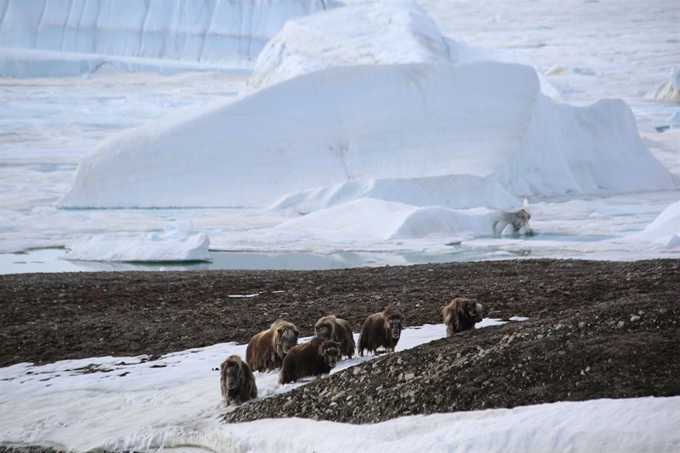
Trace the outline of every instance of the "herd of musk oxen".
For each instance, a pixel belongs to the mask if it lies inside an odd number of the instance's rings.
[[[403,326],[404,316],[398,309],[390,306],[380,312],[368,316],[362,325],[357,346],[349,322],[331,315],[322,317],[314,326],[315,335],[310,341],[298,345],[299,332],[295,325],[283,320],[277,320],[268,329],[253,336],[247,346],[245,363],[238,355],[229,356],[221,365],[220,372],[221,393],[227,404],[238,404],[257,397],[257,388],[253,371],[265,372],[280,368],[279,383],[286,384],[307,377],[328,374],[336,365],[339,359],[345,356],[351,359],[357,349],[360,356],[366,351],[376,355],[381,347],[386,352],[393,352],[400,338]],[[475,323],[482,321],[482,305],[473,299],[463,298],[455,298],[449,305],[442,307],[441,315],[447,331],[447,336],[470,329],[474,329]]]

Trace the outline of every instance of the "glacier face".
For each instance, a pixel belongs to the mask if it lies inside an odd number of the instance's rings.
[[[237,59],[255,59],[268,40],[278,33],[289,18],[307,15],[338,5],[332,0],[179,0],[171,2],[164,0],[132,1],[104,0],[0,0],[0,47],[76,53],[203,62],[221,62]]]

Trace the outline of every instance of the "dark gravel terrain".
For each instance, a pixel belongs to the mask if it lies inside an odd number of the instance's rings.
[[[631,262],[603,262],[571,260],[520,260],[323,271],[235,271],[26,274],[0,276],[0,367],[23,362],[45,363],[65,359],[110,355],[157,355],[227,341],[245,342],[280,316],[296,324],[302,335],[311,335],[317,318],[330,313],[349,320],[356,333],[366,316],[391,303],[403,310],[406,326],[441,323],[439,308],[456,296],[475,297],[485,306],[485,317],[507,319],[512,316],[527,316],[529,320],[459,334],[399,353],[383,356],[331,376],[325,376],[291,392],[245,405],[227,414],[227,421],[296,416],[356,423],[372,423],[403,415],[514,406],[563,400],[680,395],[680,324],[678,320],[680,295],[680,260],[658,260]],[[229,297],[256,294],[252,297]]]

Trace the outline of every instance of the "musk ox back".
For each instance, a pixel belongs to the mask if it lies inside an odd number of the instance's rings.
[[[304,377],[321,375],[330,373],[331,369],[336,366],[339,355],[339,344],[335,341],[323,338],[315,337],[307,343],[296,346],[290,350],[283,361],[279,376],[279,383],[284,384],[296,381]]]
[[[269,371],[281,366],[283,359],[290,349],[296,345],[299,337],[299,332],[293,323],[282,320],[277,320],[272,324],[268,330],[259,333],[252,337],[246,349],[246,361],[253,371]]]
[[[404,316],[398,309],[392,307],[388,307],[382,312],[368,316],[362,326],[358,344],[359,355],[363,357],[365,349],[375,354],[379,347],[384,347],[387,352],[393,352],[400,338]]]
[[[476,323],[482,321],[483,318],[482,305],[477,302],[477,300],[459,297],[461,298],[454,298],[450,304],[442,308],[442,319],[447,328],[447,336],[470,329],[474,329]]]
[[[257,397],[257,389],[255,379],[251,370],[248,364],[242,361],[240,357],[236,355],[232,355],[222,362],[220,369],[220,380],[222,396],[227,404],[235,403],[238,404]]]
[[[351,326],[348,321],[331,315],[320,318],[315,325],[315,336],[322,338],[331,339],[339,343],[340,356],[346,356],[351,359],[355,352],[356,347]]]

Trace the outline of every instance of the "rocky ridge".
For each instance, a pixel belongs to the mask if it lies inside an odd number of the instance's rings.
[[[652,297],[635,296],[612,303],[603,303],[586,310],[575,308],[559,318],[508,323],[503,326],[462,333],[408,350],[388,355],[315,380],[290,392],[242,406],[226,415],[227,422],[242,422],[264,418],[301,417],[359,424],[379,422],[406,415],[439,413],[494,408],[509,408],[521,405],[603,398],[680,395],[680,382],[675,378],[680,372],[680,327],[677,304]]]

